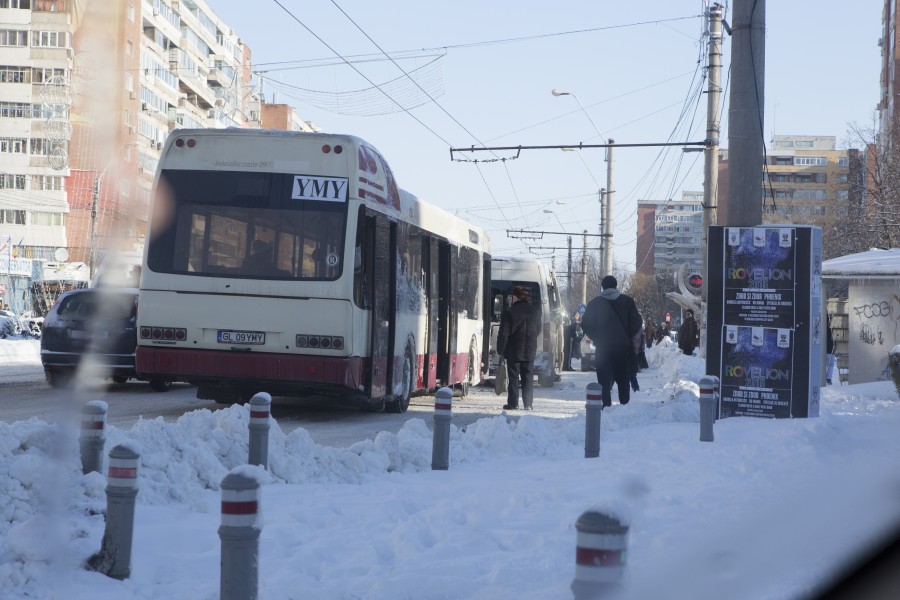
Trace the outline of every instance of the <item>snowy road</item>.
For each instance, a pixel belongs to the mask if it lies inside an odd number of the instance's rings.
[[[220,410],[223,406],[211,401],[195,399],[196,387],[176,383],[168,393],[153,393],[146,383],[134,381],[119,385],[110,385],[97,381],[73,390],[53,390],[45,383],[38,353],[38,342],[26,340],[14,341],[0,340],[0,420],[10,423],[35,417],[47,420],[74,418],[73,412],[89,400],[102,399],[109,404],[108,423],[127,429],[139,420],[161,418],[167,422],[173,422],[186,412],[201,409]],[[277,397],[273,400],[272,413],[282,430],[289,432],[301,427],[307,430],[314,441],[327,446],[346,447],[365,439],[372,439],[381,431],[396,433],[409,419],[421,419],[431,428],[434,396],[419,396],[412,399],[409,410],[403,414],[386,414],[361,411],[355,408],[337,406],[327,399],[301,399]],[[594,373],[568,372],[551,388],[535,387],[534,415],[561,419],[584,411],[585,386],[594,380]],[[491,386],[472,388],[467,398],[455,397],[453,403],[453,425],[463,427],[483,417],[500,415],[506,396],[496,396]],[[653,369],[638,375],[643,389],[636,397],[654,389],[658,392],[660,383],[657,371]],[[508,412],[509,418],[517,418],[523,411]]]

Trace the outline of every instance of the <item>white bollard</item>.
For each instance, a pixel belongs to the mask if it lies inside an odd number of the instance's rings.
[[[81,432],[79,440],[83,472],[85,474],[92,472],[102,472],[102,455],[106,440],[105,434],[108,406],[106,402],[98,400],[87,402],[82,408],[81,415]]]
[[[713,425],[716,419],[716,413],[719,385],[719,381],[718,377],[708,375],[701,378],[699,382],[700,426],[700,441],[710,442],[714,441]]]
[[[602,387],[599,383],[591,382],[586,387],[586,406],[585,443],[585,458],[590,458],[599,457],[600,444],[601,417],[603,408],[602,397]]]
[[[257,465],[267,469],[269,432],[270,426],[271,404],[272,400],[270,394],[261,392],[254,395],[250,401],[249,448],[248,464]]]
[[[615,517],[596,511],[585,511],[576,522],[577,538],[576,545],[576,572],[571,587],[575,600],[593,600],[607,597],[620,588],[626,562],[628,526]]]
[[[137,485],[137,475],[140,456],[138,452],[126,445],[117,445],[109,452],[108,483],[106,488],[107,502],[106,526],[100,551],[88,560],[88,566],[94,570],[120,580],[130,577],[135,507],[135,499],[138,492]]]
[[[235,470],[226,475],[221,484],[221,525],[218,531],[221,542],[220,575],[220,600],[256,600],[258,596],[259,552],[259,539],[261,528],[259,516],[260,492],[259,482],[253,477]]]

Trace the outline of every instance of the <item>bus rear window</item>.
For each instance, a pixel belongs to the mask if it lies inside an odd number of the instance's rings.
[[[163,170],[155,202],[168,202],[170,218],[165,223],[154,217],[147,265],[155,272],[256,279],[311,280],[335,280],[342,274],[347,207],[346,202],[291,198],[294,175],[262,173]]]

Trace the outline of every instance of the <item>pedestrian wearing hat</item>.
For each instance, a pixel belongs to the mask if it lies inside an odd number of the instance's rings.
[[[612,402],[611,389],[614,382],[617,386],[620,405],[626,405],[630,400],[630,382],[631,374],[636,371],[636,356],[633,345],[633,338],[642,329],[642,319],[632,298],[617,291],[617,278],[608,275],[601,280],[601,294],[589,302],[582,318],[582,328],[587,336],[593,341],[596,348],[596,361],[597,381],[601,385],[603,405],[610,406]]]
[[[519,388],[521,384],[523,405],[526,410],[533,410],[533,398],[534,360],[536,356],[537,342],[541,331],[542,317],[540,310],[530,303],[531,292],[524,285],[515,285],[512,294],[513,305],[505,310],[502,316],[497,338],[497,349],[499,354],[505,358],[508,376],[507,392],[508,392],[507,403],[503,408],[509,410],[517,410],[519,401]]]

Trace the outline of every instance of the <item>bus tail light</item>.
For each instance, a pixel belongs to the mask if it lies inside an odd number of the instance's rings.
[[[150,339],[159,340],[163,339],[168,340],[184,341],[186,338],[186,328],[174,328],[150,326],[142,326],[139,331],[140,339]]]
[[[325,336],[302,334],[297,334],[295,340],[295,345],[300,348],[328,349],[341,350],[344,348],[344,338],[339,336]]]

